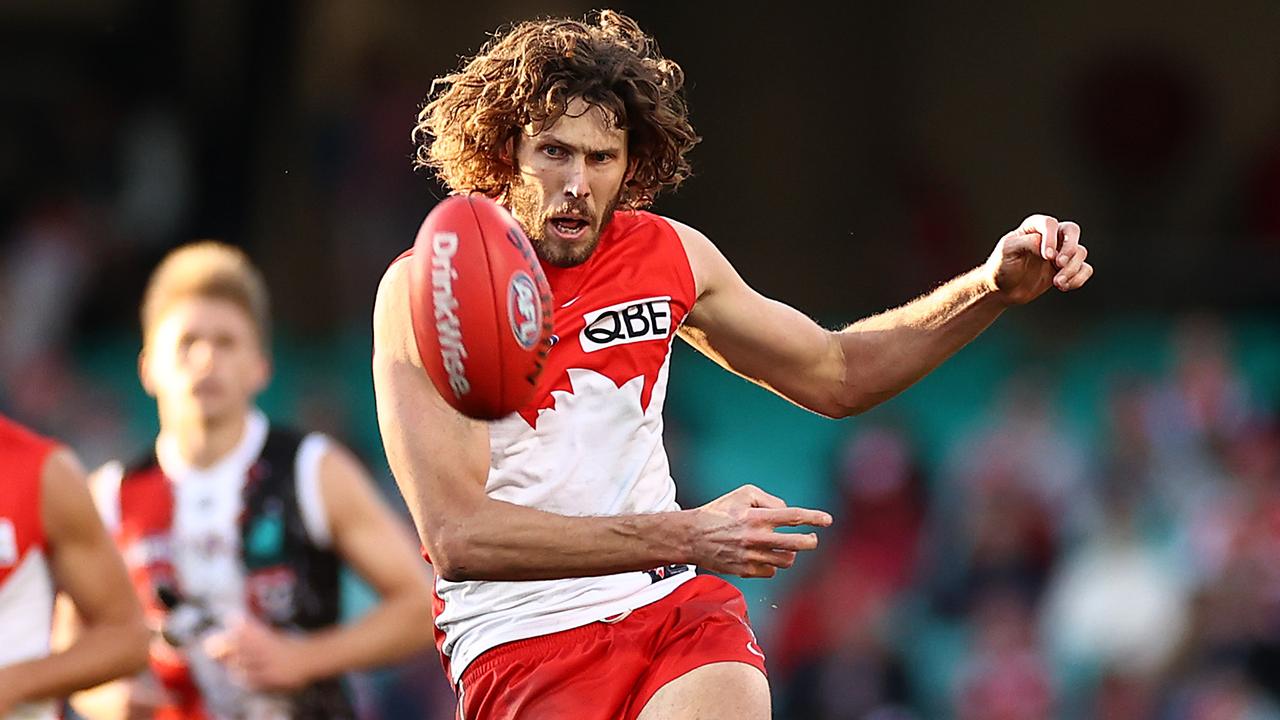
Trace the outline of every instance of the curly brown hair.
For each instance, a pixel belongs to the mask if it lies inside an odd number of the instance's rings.
[[[691,172],[685,155],[699,140],[690,123],[683,89],[684,75],[678,64],[662,56],[653,38],[643,32],[634,19],[607,9],[580,20],[550,19],[523,22],[489,41],[476,57],[463,62],[460,70],[435,80],[412,134],[416,147],[415,166],[434,169],[442,181],[454,191],[475,191],[496,198],[506,194],[517,173],[510,160],[503,157],[505,147],[528,123],[549,124],[565,114],[568,101],[577,96],[607,112],[619,128],[627,131],[631,171],[621,190],[618,206],[635,209],[648,207],[661,189],[678,186]]]

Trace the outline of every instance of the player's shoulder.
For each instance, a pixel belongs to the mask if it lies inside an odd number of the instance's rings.
[[[624,234],[649,232],[679,238],[681,242],[685,242],[686,237],[700,237],[701,233],[687,224],[670,217],[644,210],[619,210],[610,223]]]
[[[373,346],[375,363],[390,360],[405,362],[420,367],[421,362],[412,329],[412,311],[410,306],[409,263],[402,261],[412,255],[412,249],[399,256],[385,271],[377,288],[372,315],[373,325]]]
[[[274,443],[281,448],[292,448],[296,456],[304,463],[312,457],[321,464],[322,474],[327,466],[334,462],[347,466],[363,467],[351,449],[341,441],[322,431],[314,430],[303,430],[293,426],[272,424],[268,443]]]
[[[139,460],[133,467],[117,459],[111,459],[88,472],[87,483],[95,504],[104,519],[114,519],[114,525],[118,525],[118,510],[121,487],[127,477],[142,467]],[[115,529],[111,522],[107,524]]]
[[[340,442],[322,434],[314,434],[308,438],[318,463],[319,478],[324,485],[371,482],[365,465],[350,448]]]
[[[33,430],[0,414],[0,447],[6,448],[10,453],[29,453],[45,455],[58,445],[57,441],[40,434]]]
[[[406,260],[412,257],[414,253],[414,247],[409,247],[396,256],[389,264],[386,272],[389,273],[394,269],[401,265],[402,261]]]
[[[377,290],[377,302],[385,303],[387,294],[393,292],[406,293],[411,263],[407,262],[414,255],[414,249],[410,247],[392,260],[384,271]]]
[[[408,282],[409,263],[405,261],[410,259],[414,253],[414,248],[410,247],[394,258],[388,265],[383,274],[378,287],[378,294],[379,298],[390,289],[399,288]]]
[[[295,448],[301,445],[304,440],[313,433],[301,429],[286,423],[280,423],[272,421],[268,421],[266,445],[283,448]]]
[[[705,234],[696,228],[686,223],[669,216],[659,215],[652,215],[653,218],[666,224],[687,247],[691,243],[699,244],[702,243],[710,244],[710,241]]]
[[[648,254],[656,249],[661,253],[678,253],[688,260],[691,267],[696,270],[701,256],[714,249],[706,236],[694,227],[670,217],[642,210],[618,211],[611,222],[609,231],[613,233],[615,238],[625,238],[634,246],[633,240],[641,240]],[[655,245],[654,240],[660,241]]]
[[[154,445],[129,457],[109,459],[88,472],[86,480],[89,491],[100,517],[109,531],[116,532],[121,526],[121,495],[125,488],[142,488],[146,491],[153,487],[155,483],[167,483],[158,462]]]
[[[80,525],[95,513],[95,505],[84,467],[74,452],[61,445],[54,447],[44,462],[40,480],[41,513],[46,533],[52,540],[79,533],[75,526]]]
[[[51,485],[59,485],[67,476],[83,483],[83,470],[73,453],[56,440],[42,435],[16,421],[0,416],[0,463],[9,475],[7,487],[3,488],[0,492],[11,492],[36,498],[43,498]],[[36,501],[33,506],[39,506],[43,501]]]
[[[44,466],[46,474],[52,474],[61,477],[73,477],[79,482],[83,482],[86,477],[86,471],[78,456],[69,448],[61,444],[53,443],[49,446],[49,452],[45,459]]]
[[[294,456],[298,468],[316,468],[322,478],[334,472],[341,474],[365,474],[365,466],[356,455],[345,443],[322,431],[301,429],[290,425],[279,425],[272,423],[263,455],[271,451],[278,455],[289,453]]]
[[[697,294],[699,298],[712,282],[717,270],[726,262],[719,250],[703,232],[688,224],[667,216],[655,216],[669,226],[679,240],[684,252],[694,279]]]
[[[331,454],[347,452],[342,444],[323,432],[307,430],[289,424],[271,422],[259,457],[270,463],[290,464],[296,475],[307,475],[322,465]]]

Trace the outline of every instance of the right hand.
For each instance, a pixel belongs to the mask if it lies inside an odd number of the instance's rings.
[[[746,485],[691,511],[694,531],[692,543],[694,564],[709,571],[747,578],[774,577],[778,568],[791,568],[797,552],[815,549],[819,543],[815,533],[778,533],[775,528],[801,526],[828,527],[832,522],[831,516],[824,511],[787,507],[784,501],[752,485]]]

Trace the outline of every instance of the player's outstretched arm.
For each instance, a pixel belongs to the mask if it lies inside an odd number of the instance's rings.
[[[819,511],[785,507],[783,502],[752,487],[742,488],[701,508],[676,512],[608,517],[568,517],[491,499],[485,492],[490,450],[487,425],[460,415],[441,398],[423,369],[409,320],[408,263],[393,264],[380,285],[374,312],[374,380],[380,428],[390,465],[437,573],[446,579],[532,580],[588,576],[649,569],[673,563],[693,563],[713,571],[763,577],[791,564],[795,552],[816,547],[816,535],[776,532],[780,525],[829,525],[831,517]]]
[[[50,455],[43,470],[41,515],[50,551],[50,567],[56,587],[71,598],[83,623],[76,641],[64,651],[44,658],[0,668],[0,718],[16,704],[55,698],[142,670],[146,662],[149,634],[144,626],[141,609],[128,580],[125,568],[94,507],[81,466],[68,450],[59,450]]]
[[[689,256],[700,296],[681,330],[683,338],[727,368],[774,391],[797,404],[830,417],[844,417],[865,411],[892,397],[925,375],[987,328],[1008,306],[1030,302],[1053,286],[1064,292],[1081,288],[1093,274],[1077,224],[1035,214],[1002,238],[986,263],[907,304],[859,321],[837,332],[825,330],[797,310],[763,296],[748,286],[714,245],[697,230],[673,221]]]

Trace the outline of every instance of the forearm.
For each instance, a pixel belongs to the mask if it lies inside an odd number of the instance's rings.
[[[33,702],[64,697],[74,692],[95,686],[116,678],[138,672],[146,665],[147,634],[140,624],[130,622],[117,625],[105,624],[87,627],[82,630],[77,640],[65,651],[42,658],[0,668],[0,684],[17,697],[19,702]]]
[[[905,305],[862,320],[835,334],[845,362],[844,375],[845,406],[851,415],[864,411],[894,396],[927,374],[983,331],[1001,314],[1006,305],[998,296],[988,271],[980,267],[954,279],[933,291]]]
[[[299,655],[306,666],[307,675],[313,680],[329,678],[348,672],[380,667],[396,662],[430,645],[432,630],[430,596],[417,597],[415,593],[401,593],[385,596],[379,604],[357,620],[317,631],[298,639],[302,647]]]
[[[485,500],[472,513],[452,519],[439,535],[441,557],[432,556],[437,572],[448,580],[533,580],[593,576],[655,568],[667,564],[692,562],[691,524],[686,511],[601,517],[569,517],[494,500]]]

